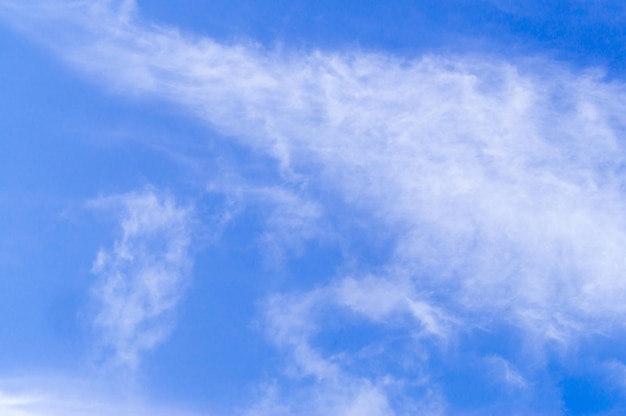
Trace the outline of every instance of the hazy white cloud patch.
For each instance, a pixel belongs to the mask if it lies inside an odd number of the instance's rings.
[[[172,415],[187,416],[208,416],[212,413],[204,412],[200,413],[180,407],[174,408],[163,406],[154,406],[141,398],[123,394],[115,387],[94,379],[72,379],[47,376],[49,377],[24,377],[16,379],[0,379],[0,413],[4,416],[139,416],[168,416]]]
[[[260,190],[262,195],[271,206],[271,212],[268,216],[264,232],[261,238],[261,242],[268,253],[270,261],[274,262],[279,261],[288,254],[302,254],[304,243],[316,237],[321,237],[323,233],[321,223],[322,212],[319,204],[312,200],[301,196],[296,193],[280,188]]]
[[[90,201],[92,206],[111,209],[120,216],[119,228],[120,234],[110,249],[100,249],[93,266],[93,271],[99,278],[93,290],[98,306],[94,324],[100,333],[102,346],[110,351],[110,359],[117,363],[133,368],[137,366],[142,352],[151,349],[165,340],[171,331],[172,315],[186,285],[192,262],[190,252],[191,232],[190,228],[191,212],[189,208],[178,205],[172,197],[152,190],[123,194]]]
[[[491,368],[491,372],[493,379],[502,383],[507,387],[513,389],[527,389],[530,387],[529,383],[515,368],[512,364],[505,359],[499,356],[493,356],[486,359],[487,363]]]
[[[295,179],[282,181],[280,185],[270,185],[246,179],[236,172],[229,172],[230,166],[213,179],[207,188],[209,194],[220,195],[227,200],[229,209],[225,212],[224,221],[230,222],[247,212],[259,217],[261,223],[257,243],[266,260],[266,264],[271,267],[281,267],[288,257],[304,255],[306,244],[314,240],[331,240],[335,237],[325,218],[324,207],[307,193],[306,184]]]
[[[289,412],[296,414],[389,415],[417,412],[427,415],[443,414],[446,406],[441,392],[431,384],[423,368],[428,358],[427,346],[444,342],[454,323],[444,312],[431,305],[427,299],[420,299],[413,288],[392,279],[368,277],[360,279],[347,278],[312,291],[299,294],[275,296],[266,303],[267,334],[273,343],[286,354],[286,375],[301,388],[290,388],[289,396],[278,402],[281,406],[288,405]],[[361,338],[372,328],[383,331],[389,337]],[[394,360],[403,370],[392,369]],[[274,400],[280,395],[273,389]],[[390,345],[393,341],[402,345]]]

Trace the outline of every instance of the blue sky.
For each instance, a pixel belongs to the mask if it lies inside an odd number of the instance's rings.
[[[10,416],[149,415],[618,415],[626,413],[625,295],[626,197],[626,83],[626,8],[618,1],[285,1],[0,0],[0,276],[0,413]]]

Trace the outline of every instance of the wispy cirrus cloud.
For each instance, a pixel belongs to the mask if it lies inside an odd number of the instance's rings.
[[[274,405],[267,414],[272,414],[275,408],[284,408],[286,414],[391,415],[410,412],[428,415],[442,415],[446,408],[445,399],[421,368],[427,360],[427,345],[446,341],[448,333],[455,325],[448,316],[405,284],[383,277],[370,277],[361,278],[345,278],[328,286],[300,294],[282,295],[270,298],[264,308],[268,338],[288,357],[287,375],[298,387],[291,386],[286,393],[274,388],[269,397]],[[384,336],[363,340],[363,332],[374,328],[381,330]],[[325,346],[320,344],[336,344],[341,342],[351,344],[342,348]],[[389,371],[399,362],[401,370]],[[307,383],[311,378],[315,380],[312,389]],[[416,354],[412,349],[420,349],[422,354]],[[261,402],[267,406],[267,399]]]
[[[622,252],[626,242],[626,197],[623,178],[626,88],[621,81],[606,81],[600,72],[573,70],[539,57],[506,59],[492,56],[428,56],[405,58],[363,52],[271,51],[252,44],[222,44],[146,23],[127,6],[122,13],[116,2],[38,2],[31,7],[4,0],[4,9],[19,27],[60,53],[69,63],[119,92],[157,97],[184,108],[240,144],[275,159],[283,176],[314,184],[324,198],[276,224],[275,238],[289,241],[291,229],[307,233],[310,220],[339,206],[361,217],[371,231],[392,246],[381,277],[357,280],[339,276],[337,281],[297,296],[278,296],[267,307],[269,336],[290,354],[293,367],[319,381],[309,390],[321,392],[318,413],[331,409],[348,415],[366,392],[378,414],[393,413],[394,406],[381,378],[355,375],[345,361],[334,359],[312,339],[329,328],[315,328],[319,308],[337,307],[389,328],[397,314],[413,317],[405,331],[451,341],[460,333],[502,324],[521,332],[525,342],[541,346],[555,344],[568,348],[581,337],[611,333],[623,329],[626,261]],[[533,386],[505,357],[491,360],[492,368],[508,385]],[[143,346],[127,335],[109,342],[131,363]],[[126,260],[116,248],[95,267],[113,283],[116,275],[104,270]],[[346,239],[374,238],[347,228]],[[293,214],[295,204],[284,198],[283,211]],[[125,324],[104,325],[125,334]],[[128,324],[128,333],[134,334],[140,321]],[[332,397],[349,398],[339,405]],[[111,316],[119,309],[112,301]]]
[[[4,416],[82,416],[86,415],[101,416],[119,415],[124,416],[146,416],[151,415],[164,416],[174,414],[184,416],[209,416],[207,412],[199,413],[182,408],[166,408],[162,406],[156,407],[137,397],[121,394],[113,388],[95,380],[73,379],[54,377],[31,377],[27,378],[5,379],[0,380],[0,413]]]
[[[251,183],[239,175],[221,175],[212,181],[207,189],[210,194],[224,195],[229,201],[230,208],[225,218],[229,221],[249,208],[262,213],[263,221],[263,230],[259,238],[259,245],[263,247],[268,264],[276,266],[289,255],[294,255],[302,254],[304,243],[317,238],[327,238],[328,228],[323,220],[324,214],[321,204],[307,194],[306,185],[298,183],[276,185],[260,184]]]
[[[172,315],[187,283],[192,261],[190,253],[191,232],[190,228],[191,210],[177,205],[171,196],[160,194],[153,190],[142,192],[132,193],[100,198],[89,202],[92,207],[111,209],[120,217],[119,227],[120,235],[110,249],[100,249],[93,266],[93,271],[99,278],[92,291],[98,304],[94,324],[101,336],[101,344],[108,352],[105,359],[134,369],[139,363],[141,353],[151,349],[165,340],[171,329]]]
[[[80,47],[53,37],[55,47],[74,65],[106,82],[137,92],[161,97],[187,108],[216,128],[245,144],[275,157],[284,169],[313,179],[370,214],[374,225],[391,230],[397,243],[393,262],[405,265],[409,273],[419,269],[424,289],[446,289],[455,308],[498,310],[530,328],[539,325],[559,339],[576,328],[567,321],[615,323],[604,318],[625,312],[619,295],[626,289],[619,276],[625,265],[620,249],[626,239],[626,225],[619,214],[625,205],[620,176],[624,160],[621,136],[625,128],[619,116],[626,106],[623,84],[605,81],[594,72],[575,73],[540,59],[512,62],[486,57],[426,57],[409,60],[373,54],[316,52],[283,54],[248,45],[221,45],[209,39],[193,39],[173,30],[122,19],[103,3],[54,2],[51,33],[86,35]],[[38,19],[37,15],[18,15],[16,19]],[[531,64],[542,64],[542,70],[534,70]]]

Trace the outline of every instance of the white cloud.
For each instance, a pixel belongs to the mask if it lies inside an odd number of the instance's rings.
[[[492,356],[487,358],[487,362],[491,367],[491,371],[493,379],[512,389],[528,389],[530,386],[528,381],[516,370],[514,366],[505,359],[499,356]]]
[[[289,363],[288,376],[297,383],[312,378],[316,381],[313,388],[305,390],[304,397],[292,393],[281,401],[273,397],[281,406],[287,405],[291,414],[392,415],[399,411],[415,411],[420,410],[419,414],[432,415],[442,414],[446,404],[438,390],[430,386],[427,377],[419,379],[413,371],[410,380],[395,377],[371,364],[382,357],[388,364],[394,361],[383,339],[378,346],[365,342],[356,346],[356,351],[327,351],[315,345],[317,336],[322,335],[331,321],[345,329],[365,322],[354,322],[354,316],[366,318],[368,325],[387,326],[407,328],[411,335],[407,340],[414,348],[424,350],[421,340],[445,338],[453,323],[426,300],[411,296],[412,289],[382,278],[367,277],[362,279],[347,278],[328,286],[298,295],[276,296],[269,300],[265,308],[268,335],[273,342],[284,351]],[[421,393],[412,397],[404,395],[402,409],[398,409],[389,400],[405,390],[407,382],[420,388]],[[350,335],[334,335],[339,338],[346,338]],[[404,361],[403,357],[397,357],[397,361]],[[414,323],[407,324],[407,318]],[[273,396],[279,395],[274,389]]]
[[[149,404],[144,400],[117,392],[111,385],[107,386],[92,379],[71,379],[55,377],[29,377],[16,379],[0,379],[0,413],[4,416],[104,416],[167,416],[171,415],[190,416],[207,416],[211,413],[199,413],[182,408],[169,408],[165,406],[156,407]]]
[[[170,331],[172,314],[182,294],[191,265],[190,248],[190,210],[177,205],[171,197],[150,190],[142,192],[125,194],[94,200],[90,205],[102,208],[112,208],[120,217],[120,235],[111,249],[99,251],[92,270],[99,278],[94,288],[94,294],[98,302],[98,309],[94,324],[101,334],[103,347],[111,349],[113,362],[134,368],[138,365],[141,353],[152,348],[165,339]]]
[[[261,242],[268,253],[271,262],[280,261],[287,253],[294,254],[301,254],[303,242],[322,236],[320,220],[322,214],[319,205],[314,201],[304,198],[293,192],[280,188],[260,189],[262,199],[267,199],[272,208],[272,212],[268,217],[265,230],[261,238]]]
[[[256,185],[248,182],[237,175],[221,176],[216,180],[212,182],[208,189],[212,193],[218,193],[226,195],[232,205],[229,220],[236,214],[240,214],[246,209],[253,209],[263,214],[264,220],[264,226],[259,241],[270,265],[278,265],[289,254],[302,254],[304,243],[313,239],[324,237],[324,225],[322,221],[323,213],[320,204],[307,196],[305,192],[297,188],[306,188],[301,184],[296,184],[301,186],[278,186]]]
[[[391,411],[379,381],[356,377],[312,345],[309,337],[321,331],[312,318],[316,308],[334,305],[390,326],[396,313],[413,316],[410,331],[446,340],[457,327],[467,330],[497,322],[513,325],[538,343],[556,342],[567,347],[580,335],[603,333],[623,326],[626,309],[626,258],[622,253],[626,242],[626,198],[623,178],[626,89],[623,83],[605,81],[599,73],[568,70],[542,58],[506,60],[488,56],[426,57],[407,59],[367,53],[275,52],[248,44],[225,45],[144,23],[136,15],[119,13],[104,2],[57,2],[20,7],[8,0],[0,3],[19,27],[61,53],[72,64],[121,93],[145,94],[165,99],[196,114],[214,128],[262,154],[275,157],[284,175],[304,177],[366,219],[372,228],[395,245],[383,278],[342,281],[295,297],[276,297],[281,308],[270,306],[270,332],[278,345],[290,351],[297,372],[317,378],[331,404],[335,385],[352,386],[343,412],[371,399],[381,414]],[[144,346],[133,338],[141,320],[125,323],[117,317],[118,304],[112,301],[110,317],[100,319],[122,336],[109,336],[121,359],[131,361]],[[297,213],[277,223],[277,239],[289,239],[289,230],[304,228],[320,213],[332,209],[332,203],[319,209],[313,202],[307,211],[286,199],[285,212]],[[96,269],[125,262],[130,248],[119,247],[101,257]],[[159,306],[154,313],[170,309],[175,300],[155,291]],[[147,331],[145,341],[150,346],[164,336],[160,331]],[[523,380],[505,365],[504,377],[520,384]],[[102,271],[114,289],[116,273]],[[158,274],[158,281],[169,282],[168,276]],[[149,307],[137,316],[150,316]]]
[[[358,280],[349,277],[340,282],[336,290],[337,303],[345,306],[356,312],[364,315],[375,322],[386,321],[395,314],[400,313],[408,314],[419,323],[421,335],[432,336],[446,339],[454,325],[454,320],[443,311],[433,305],[427,300],[422,299],[416,294],[412,282],[398,281],[392,277],[378,278],[368,277]]]
[[[69,60],[85,70],[126,89],[158,95],[192,110],[212,125],[248,145],[277,157],[286,171],[294,170],[342,193],[344,200],[367,209],[376,225],[396,234],[396,261],[420,273],[425,289],[447,292],[455,307],[473,310],[497,310],[530,327],[528,315],[541,321],[561,313],[563,322],[592,320],[610,327],[625,311],[621,297],[626,284],[620,277],[626,266],[620,249],[626,242],[626,225],[621,215],[625,207],[620,177],[624,151],[619,138],[625,129],[620,116],[625,109],[623,85],[605,82],[594,74],[574,74],[536,60],[545,67],[540,71],[492,59],[426,57],[409,61],[377,55],[315,53],[282,55],[243,45],[225,46],[206,39],[191,39],[169,29],[122,23],[100,3],[97,13],[81,3],[58,2],[55,6],[57,30],[85,37],[80,48],[49,35]],[[566,335],[570,327],[554,328]]]

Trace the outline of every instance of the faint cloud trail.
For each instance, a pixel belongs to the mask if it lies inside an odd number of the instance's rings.
[[[166,339],[170,332],[172,315],[186,285],[192,262],[190,251],[191,236],[189,227],[191,211],[176,204],[172,197],[150,190],[142,192],[118,195],[90,201],[92,207],[111,209],[120,217],[119,227],[121,234],[110,249],[100,249],[93,266],[93,271],[98,277],[98,281],[92,290],[99,306],[94,324],[100,333],[102,346],[112,352],[105,359],[135,369],[139,363],[141,353],[151,349]]]

